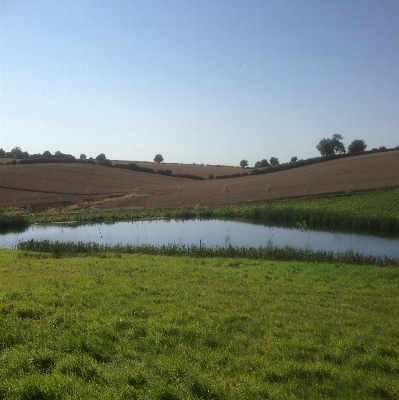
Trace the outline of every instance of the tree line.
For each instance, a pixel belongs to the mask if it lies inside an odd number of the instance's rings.
[[[321,139],[316,148],[320,153],[322,157],[325,157],[337,154],[342,154],[346,153],[351,154],[356,154],[361,153],[366,151],[367,145],[364,140],[360,139],[356,139],[352,141],[349,145],[347,149],[346,148],[342,141],[343,140],[343,136],[339,134],[335,134],[330,138],[325,138]],[[278,158],[272,156],[269,160],[263,159],[255,163],[254,168],[262,168],[272,166],[277,166],[280,164]],[[389,150],[384,146],[380,146],[382,147],[372,149],[371,152],[384,151]],[[244,159],[240,161],[240,166],[244,168],[248,167],[248,161]],[[298,157],[295,156],[291,158],[290,163],[294,163],[298,161]],[[393,149],[399,150],[399,146],[398,146]]]
[[[4,157],[20,159],[66,159],[77,159],[73,155],[69,154],[62,153],[61,151],[57,151],[53,154],[49,151],[45,151],[42,153],[29,154],[27,151],[23,151],[20,147],[16,146],[11,151],[7,152],[0,148],[0,157]],[[80,154],[80,160],[86,160],[86,154]],[[92,157],[90,160],[94,160]],[[100,157],[100,155],[96,157]]]
[[[27,151],[23,151],[20,147],[16,146],[11,151],[7,152],[0,148],[0,157],[5,157],[19,159],[49,159],[47,160],[56,159],[63,159],[78,160],[73,155],[69,154],[65,154],[60,151],[56,151],[53,155],[50,151],[45,151],[42,153],[37,153],[30,155]],[[110,164],[111,162],[104,153],[101,153],[94,158],[93,157],[87,158],[86,154],[81,153],[79,157],[79,161],[87,161],[85,160],[93,161],[97,161],[104,164]],[[157,154],[154,158],[154,162],[160,163],[164,161],[162,154]]]

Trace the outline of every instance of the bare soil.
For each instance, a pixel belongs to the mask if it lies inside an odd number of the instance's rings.
[[[0,207],[13,206],[24,207],[28,206],[53,205],[60,207],[96,202],[96,206],[99,210],[136,207],[171,207],[244,203],[284,198],[345,192],[349,190],[359,191],[399,187],[399,151],[390,151],[383,153],[368,154],[329,161],[280,172],[236,178],[205,180],[200,181],[132,171],[95,165],[67,164],[0,165]],[[234,172],[222,167],[174,164],[156,164],[157,168],[150,163],[145,163],[148,168],[161,169],[171,169],[173,173],[183,173],[195,175],[208,176],[211,172],[214,176],[243,172],[241,168],[230,167]]]
[[[141,167],[154,169],[154,171],[163,170],[171,170],[173,174],[177,175],[180,174],[187,174],[208,178],[211,174],[215,177],[229,175],[246,172],[250,173],[253,168],[245,168],[230,166],[215,165],[193,164],[165,163],[161,163],[149,162],[138,161],[133,163]],[[114,161],[114,163],[129,164],[129,161]]]

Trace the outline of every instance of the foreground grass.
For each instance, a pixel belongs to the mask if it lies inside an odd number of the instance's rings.
[[[399,398],[399,322],[398,307],[399,271],[397,267],[375,267],[252,260],[236,258],[196,258],[130,254],[103,254],[99,257],[52,258],[42,253],[0,250],[0,399],[240,399],[334,399]]]

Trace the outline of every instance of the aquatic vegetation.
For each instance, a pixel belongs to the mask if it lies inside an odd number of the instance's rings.
[[[176,256],[202,257],[211,258],[219,257],[226,258],[242,258],[260,260],[273,260],[288,261],[290,260],[312,262],[337,263],[342,262],[350,264],[367,265],[395,265],[399,266],[399,259],[391,257],[380,257],[361,254],[350,251],[341,253],[329,251],[314,251],[306,249],[299,249],[287,246],[282,248],[270,246],[264,247],[247,247],[225,246],[185,245],[171,244],[158,246],[154,245],[124,245],[120,244],[114,245],[104,245],[92,242],[90,243],[80,242],[76,243],[72,242],[63,242],[43,240],[41,241],[30,240],[18,244],[18,250],[46,253],[58,258],[65,257],[85,255],[104,255],[108,253],[125,254],[142,254]]]
[[[11,228],[17,229],[24,228],[29,225],[29,221],[28,220],[25,216],[19,215],[9,215],[2,213],[4,214],[0,214],[0,230],[13,229]]]

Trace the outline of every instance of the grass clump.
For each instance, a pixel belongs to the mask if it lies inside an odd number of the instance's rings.
[[[101,257],[80,256],[56,258],[18,251],[0,250],[0,399],[77,399],[86,398],[109,399],[243,399],[398,398],[399,346],[397,311],[398,275],[397,267],[387,267],[217,257],[196,257],[106,253]]]
[[[352,251],[343,252],[343,253],[328,251],[315,251],[307,249],[300,249],[288,246],[282,248],[270,246],[262,247],[213,246],[199,245],[180,245],[176,244],[160,245],[124,245],[120,244],[114,245],[103,245],[93,242],[88,243],[82,242],[63,242],[43,240],[40,241],[30,240],[18,244],[18,249],[30,252],[36,252],[36,257],[50,256],[57,258],[84,255],[94,255],[98,257],[105,257],[108,252],[119,254],[145,254],[175,256],[204,257],[212,258],[216,257],[257,259],[287,261],[291,260],[313,262],[325,262],[332,263],[343,262],[352,264],[367,265],[394,265],[399,266],[399,258],[385,256],[381,257],[356,253]],[[98,274],[98,281],[102,280],[101,274]]]
[[[0,213],[0,233],[1,231],[10,230],[14,230],[12,229],[18,230],[26,228],[29,224],[29,223],[28,219],[24,216],[20,215],[8,215],[4,213]]]

